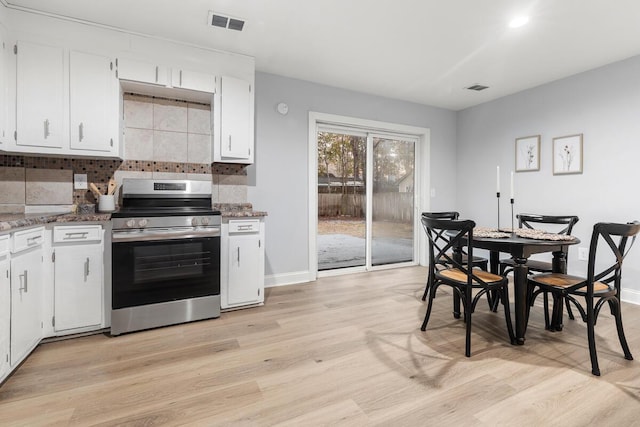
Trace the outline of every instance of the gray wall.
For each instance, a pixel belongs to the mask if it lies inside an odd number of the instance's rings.
[[[248,198],[256,210],[267,210],[269,215],[266,220],[266,285],[299,280],[308,273],[308,175],[308,115],[310,111],[431,128],[431,187],[437,189],[437,196],[429,201],[432,209],[450,209],[455,202],[456,176],[455,172],[456,112],[369,95],[264,73],[256,73],[256,163],[248,168],[249,181]],[[289,104],[289,113],[285,117],[277,113],[276,106],[280,101]]]
[[[511,225],[508,200],[509,172],[514,169],[515,138],[541,134],[541,171],[535,172],[515,173],[515,213],[524,212],[554,214],[576,214],[581,218],[574,231],[582,241],[581,247],[588,247],[593,224],[600,221],[623,222],[640,218],[639,192],[636,186],[640,179],[640,56],[577,75],[459,112],[457,116],[457,166],[458,176],[456,205],[464,216],[473,218],[480,224],[496,226],[496,165],[501,167],[502,182],[501,225]],[[552,137],[584,133],[584,158],[583,175],[552,175]],[[637,245],[626,260],[623,298],[640,303],[640,245]],[[577,250],[572,248],[569,255],[569,271],[584,274],[586,262],[577,260]]]

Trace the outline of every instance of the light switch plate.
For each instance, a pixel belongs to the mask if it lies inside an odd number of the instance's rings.
[[[74,174],[74,189],[88,189],[88,187],[87,174]]]

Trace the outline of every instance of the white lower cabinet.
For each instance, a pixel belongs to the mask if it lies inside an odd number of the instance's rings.
[[[26,230],[13,233],[13,246],[11,260],[11,296],[10,363],[13,368],[22,361],[35,347],[39,342],[42,336],[42,316],[43,292],[42,287],[43,253],[42,245],[44,241],[44,227]]]
[[[264,303],[264,222],[259,219],[245,219],[243,220],[230,220],[222,225],[221,254],[221,308],[225,309]]]
[[[9,360],[10,344],[9,340],[10,334],[10,310],[11,306],[10,275],[9,246],[9,235],[4,235],[0,237],[0,383],[8,374],[10,365]]]
[[[53,230],[54,292],[54,318],[53,322],[56,335],[62,335],[100,328],[103,322],[103,228],[99,225],[90,225],[86,226],[56,226]]]

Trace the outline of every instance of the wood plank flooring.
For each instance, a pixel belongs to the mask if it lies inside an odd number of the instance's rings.
[[[464,358],[464,330],[462,321],[451,317],[451,295],[445,287],[439,291],[427,332],[418,330],[427,305],[421,301],[426,270],[421,266],[326,278],[307,284],[267,289],[265,307],[223,313],[222,318],[112,337],[97,335],[41,345],[0,389],[0,425],[128,425],[132,426],[179,425],[305,426],[328,425],[368,426],[373,425],[398,426],[450,425],[479,426],[508,425],[529,426],[640,425],[640,361],[625,361],[617,338],[613,318],[604,309],[596,329],[602,378],[591,376],[585,324],[566,319],[564,332],[545,332],[541,307],[533,307],[525,346],[510,346],[502,313],[491,313],[482,301],[473,317],[472,358]],[[630,348],[640,359],[640,307],[624,303],[623,312]]]

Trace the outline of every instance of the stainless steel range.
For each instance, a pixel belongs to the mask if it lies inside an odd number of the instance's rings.
[[[186,180],[154,180],[124,179],[122,186],[122,205],[119,211],[112,213],[112,300],[111,335],[118,335],[122,333],[220,316],[220,237],[221,219],[220,212],[211,209],[211,182]]]

